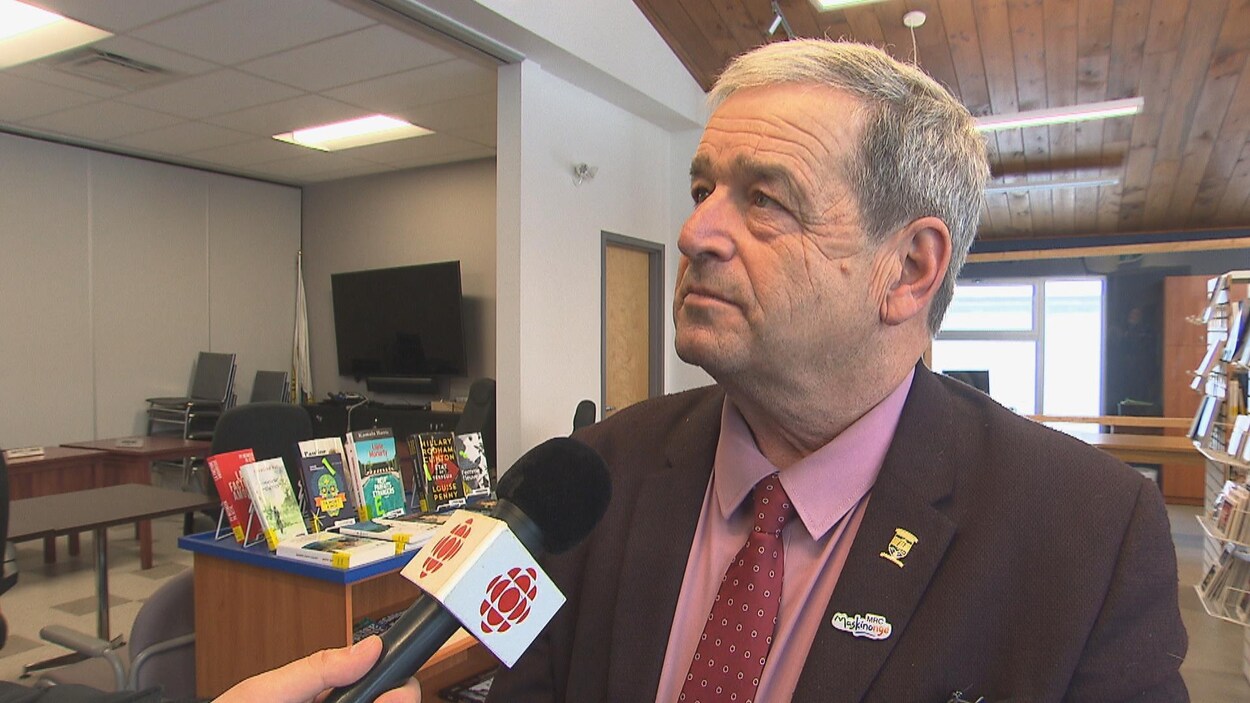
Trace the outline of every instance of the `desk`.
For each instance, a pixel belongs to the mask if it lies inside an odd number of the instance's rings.
[[[46,447],[42,456],[37,456],[8,460],[10,499],[15,500],[77,491],[101,486],[104,452],[90,449],[59,447]],[[53,563],[56,559],[55,537],[47,537],[44,544],[44,563]],[[78,536],[75,532],[69,536],[69,549],[71,556],[79,553]]]
[[[44,538],[90,530],[94,531],[97,605],[97,634],[101,639],[110,640],[108,597],[107,527],[140,521],[146,534],[150,560],[151,529],[149,519],[214,507],[215,502],[202,495],[137,484],[117,485],[12,501],[10,505],[9,540],[15,542]]]
[[[177,437],[148,436],[135,438],[143,440],[142,447],[117,446],[118,438],[62,443],[63,447],[98,450],[104,452],[102,486],[129,483],[151,484],[151,462],[205,457],[210,450],[211,442],[185,439]]]
[[[262,543],[245,549],[232,539],[214,540],[211,532],[179,538],[179,546],[194,553],[196,628],[196,695],[206,698],[214,697],[241,680],[325,648],[345,646],[351,642],[353,624],[363,618],[377,618],[406,608],[417,596],[420,590],[397,573],[416,552],[409,552],[359,567],[345,570],[274,557]],[[469,676],[494,668],[498,663],[483,646],[470,638],[446,645],[419,673],[424,700],[436,702],[438,690]]]
[[[1203,466],[1205,459],[1188,437],[1151,435],[1074,433],[1074,436],[1126,462],[1132,462],[1158,464],[1172,462]]]

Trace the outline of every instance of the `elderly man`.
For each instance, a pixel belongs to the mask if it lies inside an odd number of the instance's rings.
[[[803,39],[764,46],[732,62],[711,92],[714,109],[691,165],[692,212],[679,237],[680,261],[674,308],[677,353],[708,371],[717,385],[638,404],[577,435],[602,452],[613,474],[614,498],[605,518],[583,545],[546,563],[569,600],[532,649],[494,684],[492,701],[934,701],[1184,701],[1188,696],[1177,670],[1188,646],[1178,610],[1175,556],[1159,491],[1125,466],[1077,441],[1020,418],[969,387],[934,375],[918,362],[941,320],[977,224],[988,167],[969,112],[924,74],[866,46]]]

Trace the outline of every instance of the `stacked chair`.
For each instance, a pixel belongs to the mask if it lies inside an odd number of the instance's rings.
[[[234,404],[235,353],[199,352],[189,394],[184,397],[160,397],[147,399],[148,434],[176,434],[186,439],[211,440],[218,416]]]

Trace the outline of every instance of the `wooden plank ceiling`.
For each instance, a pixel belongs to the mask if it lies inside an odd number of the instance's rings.
[[[820,13],[806,0],[779,0],[782,12],[797,36],[842,38],[881,46],[899,59],[912,60],[913,40],[901,17],[911,9],[926,12],[928,21],[915,32],[916,63],[957,95],[975,115],[999,114],[1141,96],[1145,110],[1135,117],[989,133],[988,144],[995,180],[1045,180],[1115,176],[1120,185],[991,194],[979,235],[984,239],[1023,239],[1250,227],[1250,0],[894,0]],[[705,90],[730,57],[769,40],[765,35],[773,16],[769,0],[634,0]]]

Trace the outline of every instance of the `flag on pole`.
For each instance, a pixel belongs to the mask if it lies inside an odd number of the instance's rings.
[[[307,308],[302,267],[302,250],[297,255],[297,285],[295,307],[295,318],[292,355],[291,400],[295,403],[303,403],[313,398],[308,340]]]

